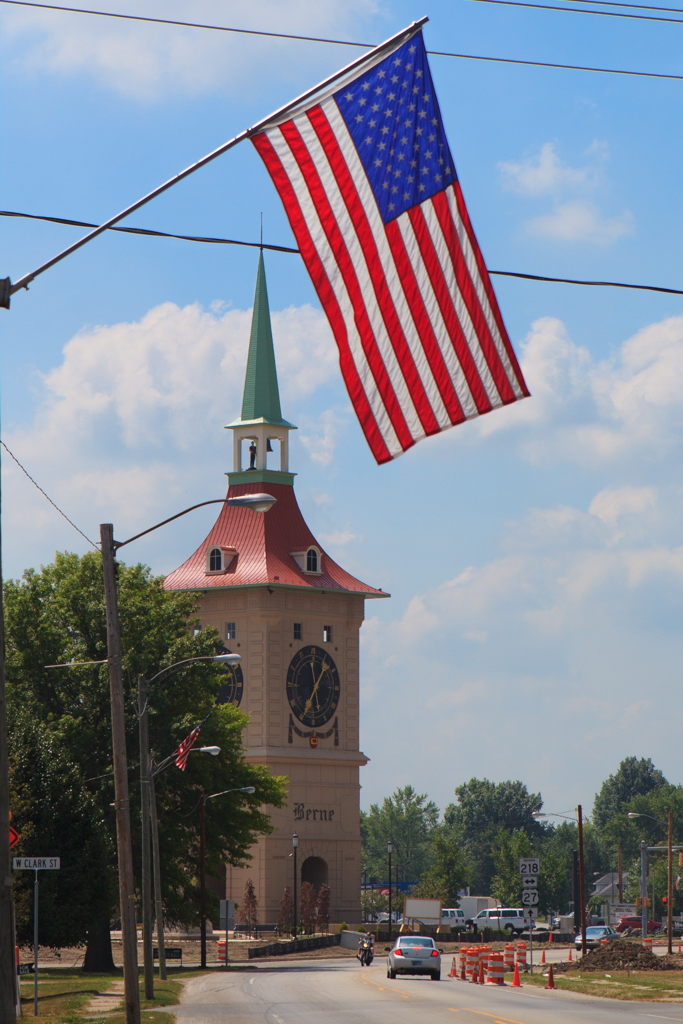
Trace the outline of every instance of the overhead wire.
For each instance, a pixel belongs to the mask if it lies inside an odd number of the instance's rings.
[[[0,4],[76,13],[122,20],[129,20],[255,36],[365,48],[375,45],[370,43],[289,33],[270,32],[263,30],[254,30],[137,15],[124,14],[52,4],[41,3],[36,0],[0,0]],[[683,80],[683,75],[634,71],[623,69],[570,65],[551,62],[526,60],[441,51],[427,50],[430,55],[435,56],[527,66],[596,73],[611,74],[671,80]],[[584,2],[599,2],[599,0],[584,0]],[[561,10],[570,10],[570,8],[557,8]]]
[[[642,20],[671,23],[683,23],[683,19],[677,19],[655,15],[648,15],[632,14],[625,12],[586,9],[528,2],[524,0],[471,0],[475,2],[492,4],[563,12],[568,13],[604,16],[615,18],[624,18],[634,20]]]
[[[683,289],[608,281],[591,281],[580,279],[570,279],[517,272],[489,270],[489,274],[544,282],[569,284],[594,287],[611,287],[627,289],[642,290],[678,295],[683,295]],[[300,250],[296,248],[259,242],[251,242],[207,236],[184,235],[141,228],[123,228],[114,226],[106,230],[129,232],[138,235],[170,238],[200,243],[225,244],[257,248],[299,255]],[[24,218],[80,227],[96,227],[94,223],[71,219],[28,214],[12,211],[0,211],[0,217]]]

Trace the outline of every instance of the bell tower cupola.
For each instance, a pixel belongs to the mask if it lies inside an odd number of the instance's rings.
[[[282,483],[292,485],[295,474],[289,473],[289,432],[297,427],[282,418],[263,255],[262,250],[259,259],[241,414],[240,418],[227,425],[233,432],[233,470],[228,475],[230,484],[255,483]],[[279,464],[276,450],[272,442],[279,446]],[[272,454],[270,465],[268,455]]]

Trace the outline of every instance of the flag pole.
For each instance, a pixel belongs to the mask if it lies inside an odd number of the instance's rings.
[[[29,284],[38,276],[149,202],[216,158],[263,129],[272,122],[282,117],[303,102],[385,50],[411,37],[428,21],[428,17],[423,17],[364,54],[258,122],[231,139],[165,182],[119,213],[94,229],[80,239],[34,270],[12,284],[8,278],[0,283],[0,308],[9,308],[11,295],[23,288],[27,289]]]

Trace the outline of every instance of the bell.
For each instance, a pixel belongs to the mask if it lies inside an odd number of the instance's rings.
[[[272,449],[270,438],[267,439],[267,444],[266,451],[269,452],[273,452],[273,447]]]

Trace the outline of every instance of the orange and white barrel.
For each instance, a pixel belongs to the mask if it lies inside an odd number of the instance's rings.
[[[506,972],[512,972],[514,968],[515,954],[514,944],[505,944],[503,956],[504,956],[504,966]]]
[[[466,970],[467,980],[476,982],[478,973],[478,947],[473,946],[468,948],[466,955]]]
[[[217,945],[217,958],[219,962],[225,962],[226,946],[226,939],[219,939]]]
[[[488,959],[488,967],[486,981],[491,984],[504,985],[504,957],[502,952],[490,952]]]
[[[647,937],[643,939],[643,945],[652,952],[652,949],[653,941],[651,937]]]
[[[466,968],[467,964],[467,958],[468,948],[461,948],[459,952],[460,980],[465,981],[467,978]]]
[[[516,962],[519,969],[525,971],[527,967],[527,946],[525,942],[518,942],[516,949]]]

